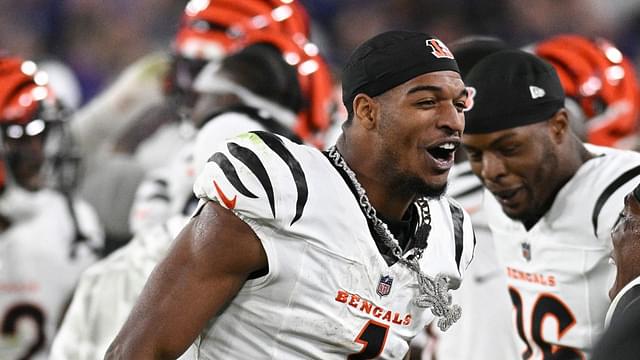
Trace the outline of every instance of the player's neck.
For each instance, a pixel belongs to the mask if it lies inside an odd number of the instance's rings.
[[[520,220],[528,231],[547,213],[554,203],[558,193],[575,175],[583,164],[594,157],[595,155],[589,152],[587,148],[577,139],[568,144],[569,149],[565,151],[566,156],[562,157],[561,163],[557,170],[555,177],[555,183],[550,183],[549,186],[552,186],[553,190],[545,203],[539,208],[537,212],[526,219]]]
[[[369,200],[378,213],[387,219],[400,222],[409,207],[415,199],[415,194],[405,194],[401,192],[388,181],[375,165],[375,161],[371,161],[372,154],[368,152],[357,151],[360,149],[367,148],[349,141],[343,134],[338,140],[336,145],[338,150],[345,160],[348,165],[355,173],[358,181],[366,191]]]

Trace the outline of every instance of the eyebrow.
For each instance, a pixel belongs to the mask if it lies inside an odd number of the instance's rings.
[[[421,91],[427,91],[442,92],[443,90],[441,87],[432,85],[420,85],[412,88],[408,90],[407,94],[410,94],[415,93]]]
[[[513,137],[517,135],[513,133],[507,133],[492,141],[488,146],[490,148],[495,146],[499,143],[503,141],[508,140]],[[463,143],[463,147],[468,150],[474,151],[478,151],[479,149],[473,146],[468,145]]]
[[[507,133],[494,140],[490,143],[491,148],[492,147],[503,141],[508,140],[516,136],[516,134],[512,133]]]
[[[443,88],[438,86],[432,85],[420,85],[412,88],[408,90],[407,95],[422,91],[426,91],[441,92],[443,91]],[[457,97],[464,96],[468,96],[468,91],[465,86],[465,88],[461,90]]]

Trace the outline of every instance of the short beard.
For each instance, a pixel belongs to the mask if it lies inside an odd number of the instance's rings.
[[[439,199],[443,197],[447,189],[448,183],[438,187],[434,187],[433,185],[426,183],[421,179],[416,177],[411,177],[405,179],[401,185],[400,189],[405,189],[418,197],[425,197],[431,199]]]
[[[412,174],[408,174],[403,172],[395,166],[396,163],[394,154],[387,153],[384,162],[388,164],[393,164],[384,169],[384,176],[392,179],[390,188],[400,192],[404,194],[415,198],[424,197],[431,199],[440,199],[446,192],[448,183],[437,187],[426,182],[421,178]]]

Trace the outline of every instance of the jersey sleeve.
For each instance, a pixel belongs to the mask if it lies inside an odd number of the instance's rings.
[[[291,149],[295,144],[280,136],[260,131],[256,131],[240,135],[225,142],[210,157],[194,185],[194,193],[199,198],[215,201],[224,207],[231,210],[247,223],[254,224],[280,226],[294,223],[298,216],[300,203],[306,201],[307,190],[303,172]]]
[[[628,194],[640,183],[640,176],[636,176],[623,184],[617,184],[613,182],[610,187],[604,190],[596,202],[595,206],[592,213],[592,222],[594,226],[594,231],[599,239],[609,239],[611,231],[624,207],[624,197]]]

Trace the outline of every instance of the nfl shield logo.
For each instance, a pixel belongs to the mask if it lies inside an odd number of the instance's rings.
[[[522,250],[522,254],[524,258],[528,261],[532,260],[531,259],[531,248],[529,243],[523,242],[522,244],[521,242]]]
[[[381,276],[377,287],[376,292],[380,297],[385,296],[389,294],[392,286],[393,280],[394,279],[389,276]]]

